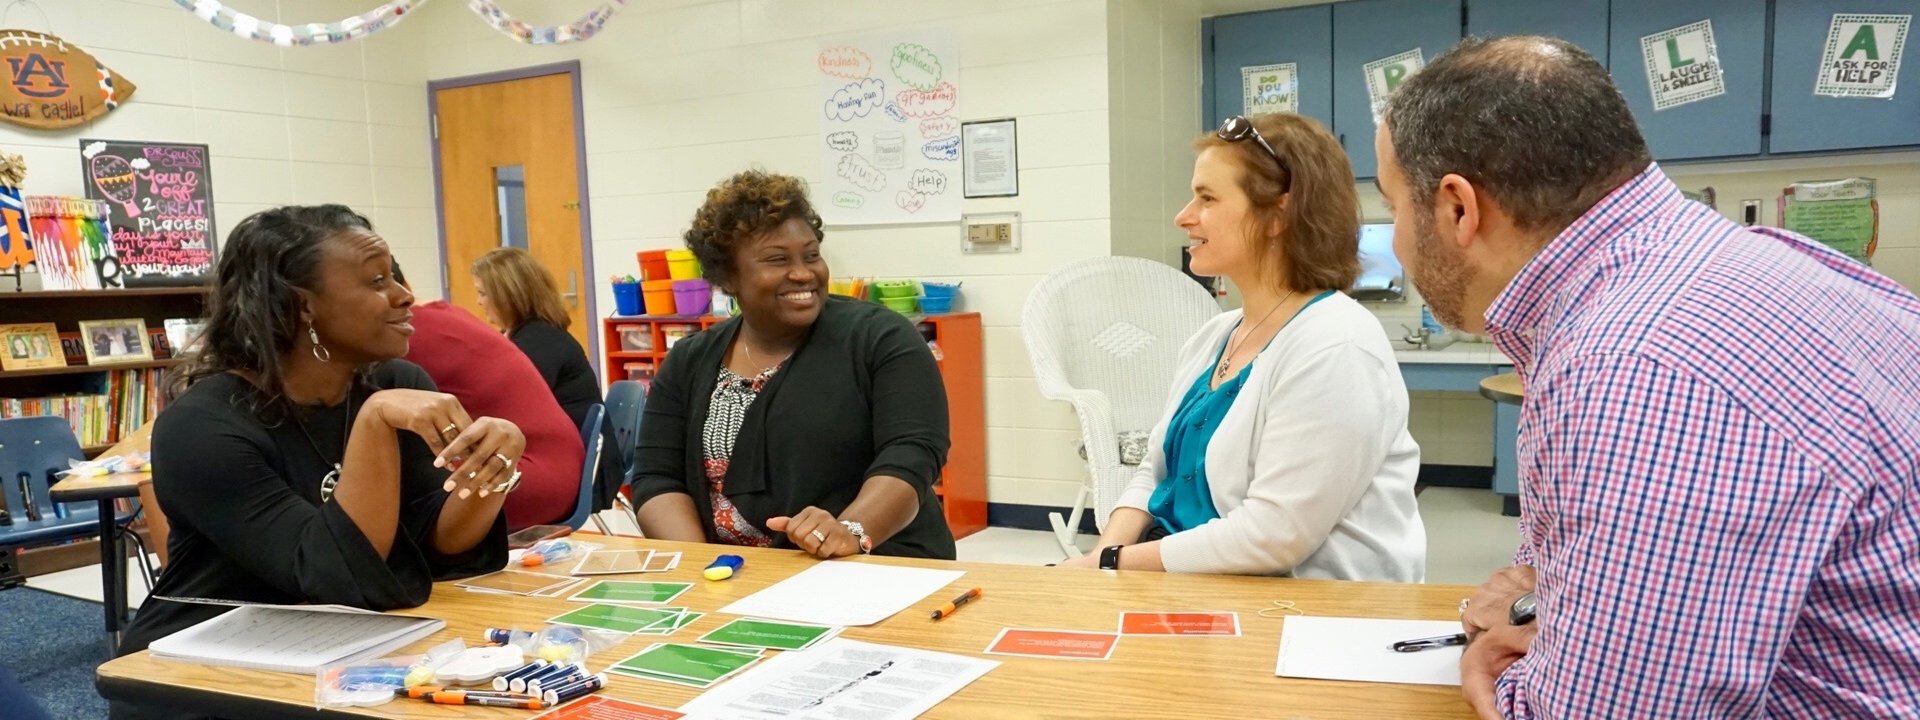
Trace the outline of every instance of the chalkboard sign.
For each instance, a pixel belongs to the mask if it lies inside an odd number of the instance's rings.
[[[199,285],[211,272],[216,254],[216,241],[209,152],[207,145],[81,139],[82,169],[87,197],[108,201],[111,242],[118,259],[121,285],[132,287]]]

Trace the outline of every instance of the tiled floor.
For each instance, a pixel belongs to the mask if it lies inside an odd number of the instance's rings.
[[[1485,490],[1430,488],[1421,494],[1419,502],[1428,537],[1427,578],[1429,583],[1456,584],[1479,584],[1489,573],[1509,563],[1517,543],[1516,520],[1500,515],[1500,500]],[[959,559],[964,561],[1038,565],[1060,561],[1063,555],[1050,532],[991,527],[958,542]],[[28,586],[98,602],[102,596],[98,564],[29,579]],[[146,594],[137,565],[130,561],[130,607],[137,607]],[[1089,549],[1096,538],[1082,535],[1079,546]]]

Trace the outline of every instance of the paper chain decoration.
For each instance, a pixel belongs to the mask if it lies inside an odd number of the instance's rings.
[[[356,40],[396,25],[427,0],[393,0],[365,13],[336,22],[290,25],[268,22],[225,6],[218,0],[174,0],[177,4],[219,29],[240,37],[271,43],[282,47],[340,43]],[[525,44],[550,45],[584,41],[598,33],[613,16],[626,7],[630,0],[610,0],[573,22],[565,25],[537,27],[516,18],[490,0],[469,0],[468,8],[496,30]]]
[[[217,28],[240,37],[267,42],[283,47],[341,43],[356,40],[396,25],[427,0],[393,0],[365,13],[332,23],[313,23],[290,25],[268,22],[225,6],[217,0],[175,0],[176,3]]]
[[[562,26],[535,27],[510,15],[491,0],[469,0],[468,8],[497,30],[521,42],[536,45],[552,45],[583,41],[589,39],[599,32],[610,19],[627,5],[628,0],[613,0],[598,7],[574,22]]]

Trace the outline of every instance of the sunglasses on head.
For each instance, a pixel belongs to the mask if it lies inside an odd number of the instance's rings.
[[[1289,167],[1257,129],[1252,121],[1244,116],[1236,115],[1227,118],[1216,132],[1216,136],[1228,142],[1238,142],[1251,138],[1274,160],[1282,172],[1285,182],[1281,192],[1287,192],[1290,188],[1291,172]]]

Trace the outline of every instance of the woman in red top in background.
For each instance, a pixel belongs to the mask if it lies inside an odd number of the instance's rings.
[[[442,392],[455,396],[470,414],[506,419],[518,426],[526,439],[526,448],[517,466],[524,476],[504,504],[509,532],[540,524],[558,524],[569,518],[576,506],[585,454],[581,436],[546,385],[530,360],[508,339],[466,310],[438,301],[413,305],[413,339],[405,359],[423,368]],[[396,262],[391,274],[400,283],[408,282]]]

